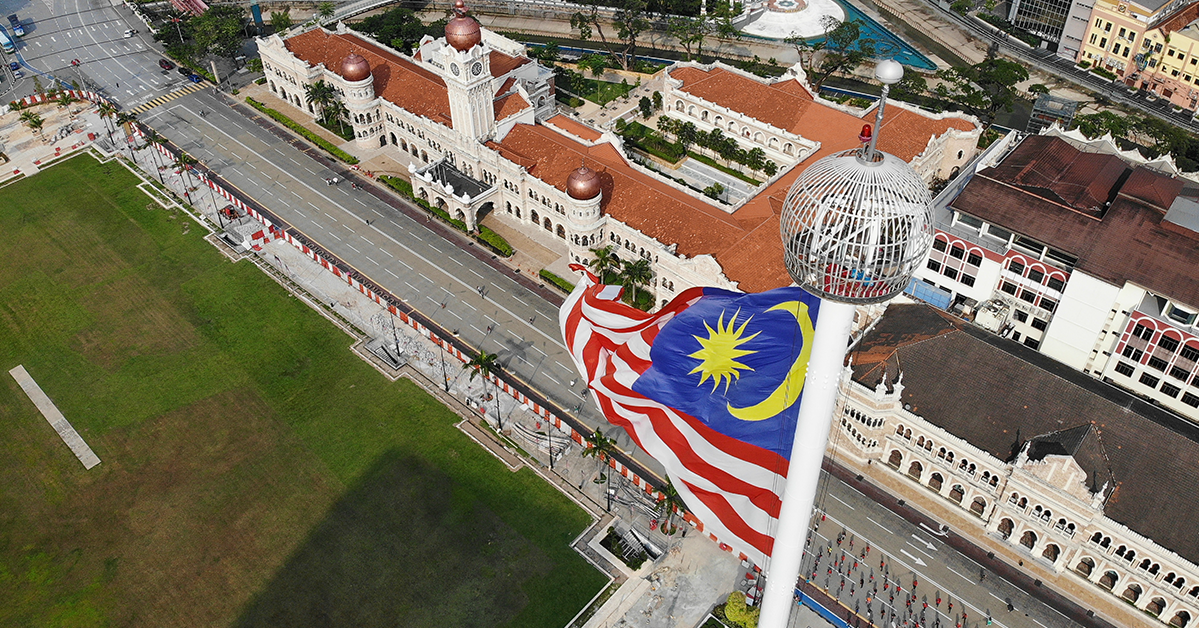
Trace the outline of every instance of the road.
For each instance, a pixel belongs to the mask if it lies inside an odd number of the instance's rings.
[[[4,98],[9,99],[33,93],[33,76],[41,75],[41,84],[47,88],[52,84],[51,77],[99,91],[127,109],[187,85],[187,79],[173,71],[166,71],[157,66],[162,54],[149,44],[153,41],[146,26],[121,3],[114,4],[108,0],[43,0],[31,3],[3,0],[0,4],[0,19],[14,12],[19,16],[26,32],[24,38],[14,38],[17,48],[16,56],[24,69],[25,79],[13,83],[11,73],[7,68],[4,89],[12,91]],[[129,28],[139,32],[128,39],[122,35]],[[74,59],[79,59],[79,66],[71,65]]]
[[[177,145],[203,161],[220,176],[380,284],[476,348],[498,354],[505,369],[563,407],[577,407],[578,418],[591,427],[605,423],[587,399],[558,334],[556,307],[515,279],[511,273],[468,251],[466,243],[447,240],[433,231],[429,222],[412,218],[365,191],[345,184],[330,186],[325,179],[346,175],[309,157],[258,124],[238,114],[207,90],[186,96],[143,114],[142,119]],[[829,517],[818,533],[834,537],[843,528],[860,544],[872,544],[876,562],[881,552],[888,554],[888,575],[901,581],[921,580],[920,594],[938,589],[954,600],[956,610],[970,609],[967,626],[983,620],[989,608],[1000,626],[1063,627],[1078,625],[995,576],[980,587],[977,564],[918,527],[834,478],[823,503]],[[661,467],[638,450],[632,457],[659,473]],[[623,450],[631,446],[626,436],[614,431]],[[1011,598],[1019,612],[1007,612],[1004,598]],[[854,588],[864,607],[864,593]],[[882,612],[875,598],[875,617]],[[204,117],[197,115],[200,108],[210,112]],[[825,544],[829,540],[822,535],[816,543]]]

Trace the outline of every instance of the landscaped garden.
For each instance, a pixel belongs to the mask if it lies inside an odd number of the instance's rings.
[[[529,470],[513,473],[453,426],[460,419],[410,381],[390,382],[348,350],[351,339],[248,262],[231,263],[201,237],[205,231],[153,201],[123,167],[83,155],[0,189],[0,361],[2,372],[23,364],[103,462],[86,472],[10,376],[0,373],[0,439],[7,455],[0,456],[0,626],[47,626],[564,626],[604,585],[606,579],[568,546],[590,521],[584,512]]]

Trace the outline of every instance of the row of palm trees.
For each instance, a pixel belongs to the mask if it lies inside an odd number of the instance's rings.
[[[621,260],[616,254],[611,245],[590,250],[594,257],[586,263],[605,284],[620,284],[629,293],[628,298],[631,303],[636,304],[637,290],[649,285],[654,276],[649,260],[641,258],[631,261]]]
[[[155,147],[151,152],[154,158],[160,181],[165,186],[165,181],[162,175],[162,168],[168,166],[179,169],[183,175],[185,183],[184,193],[189,203],[193,202],[190,193],[192,186],[190,179],[193,167],[199,163],[197,159],[180,150],[173,162],[167,164],[160,161],[162,153],[157,147],[166,144],[167,140],[152,129],[146,129],[144,135],[147,145]],[[115,105],[107,102],[103,102],[98,105],[98,112],[104,122],[111,143],[113,127],[118,126],[126,130],[126,144],[129,149],[131,161],[133,158],[133,145],[128,140],[131,133],[131,127],[137,120],[135,115],[125,112],[119,112]]]

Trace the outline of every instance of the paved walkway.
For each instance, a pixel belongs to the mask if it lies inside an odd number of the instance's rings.
[[[8,372],[17,382],[46,419],[88,471],[101,461],[58,409],[52,401],[42,390],[22,365],[19,365]]]

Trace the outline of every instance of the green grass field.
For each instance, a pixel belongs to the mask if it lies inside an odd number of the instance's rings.
[[[0,626],[499,626],[562,627],[606,582],[567,545],[588,523],[586,514],[527,470],[513,474],[452,426],[458,418],[409,381],[389,382],[348,350],[350,339],[248,263],[230,263],[201,238],[200,227],[184,233],[185,218],[155,207],[124,168],[81,155],[0,191],[0,444]],[[6,371],[22,363],[104,462],[88,472],[77,461]]]

